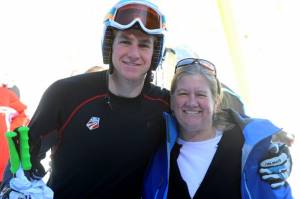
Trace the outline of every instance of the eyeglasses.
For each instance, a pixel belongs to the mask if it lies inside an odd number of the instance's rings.
[[[175,73],[177,69],[184,66],[195,64],[197,64],[202,67],[212,72],[215,77],[216,75],[216,69],[215,65],[208,61],[203,59],[191,58],[187,58],[183,59],[177,62],[176,66],[175,67]]]
[[[166,30],[165,23],[165,19],[163,15],[157,10],[155,6],[148,2],[138,3],[127,3],[127,5],[125,0],[125,3],[121,4],[117,7],[113,8],[108,15],[105,22],[110,23],[109,25],[122,30],[127,29],[133,26],[137,21],[142,29],[146,32],[150,34],[162,34],[162,30]]]

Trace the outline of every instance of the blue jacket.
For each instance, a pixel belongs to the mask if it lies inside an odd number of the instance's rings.
[[[272,135],[277,133],[281,130],[270,122],[270,121],[262,119],[255,119],[243,118],[236,112],[229,110],[229,112],[232,116],[234,123],[240,126],[243,131],[244,139],[244,144],[242,150],[242,156],[241,191],[243,199],[270,199],[274,198],[287,199],[293,198],[291,192],[290,186],[286,183],[286,185],[276,189],[272,189],[270,185],[262,180],[259,174],[258,175],[259,164],[268,150],[268,149]],[[143,199],[163,199],[167,198],[170,161],[170,153],[176,141],[177,136],[176,121],[172,116],[167,113],[163,113],[166,123],[167,142],[157,151],[149,165],[148,171],[145,176],[143,191]]]

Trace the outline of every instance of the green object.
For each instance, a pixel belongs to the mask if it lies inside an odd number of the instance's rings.
[[[15,174],[18,169],[20,165],[20,160],[17,149],[16,148],[15,144],[13,140],[13,138],[17,136],[17,133],[12,131],[8,131],[7,133],[6,131],[6,137],[8,142],[10,158],[10,162],[11,166],[10,169],[13,174]]]
[[[23,127],[20,127],[16,130],[19,132],[20,138],[20,155],[22,168],[26,171],[31,169],[32,165],[30,161],[30,157],[29,144],[28,142],[29,138],[28,136],[29,128],[25,126],[21,126]]]

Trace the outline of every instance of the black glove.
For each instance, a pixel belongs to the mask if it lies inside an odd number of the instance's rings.
[[[262,160],[260,164],[260,167],[259,172],[261,176],[262,179],[270,184],[272,188],[277,188],[283,186],[286,182],[287,178],[290,176],[292,165],[292,161],[290,153],[288,148],[287,145],[279,143],[272,143],[270,147],[269,148],[269,153],[266,159]]]

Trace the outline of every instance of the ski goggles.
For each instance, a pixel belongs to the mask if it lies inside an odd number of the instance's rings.
[[[177,69],[184,66],[195,64],[197,64],[202,67],[206,69],[211,72],[215,77],[216,75],[216,68],[214,64],[208,61],[203,59],[191,58],[187,58],[183,59],[177,62],[176,66],[175,67],[175,73]]]
[[[114,27],[118,29],[123,30],[130,28],[138,22],[140,26],[147,34],[162,34],[166,29],[165,22],[165,18],[163,14],[156,8],[157,7],[149,2],[146,2],[133,1],[128,2],[124,1],[112,9],[108,14],[105,20],[105,25]]]

